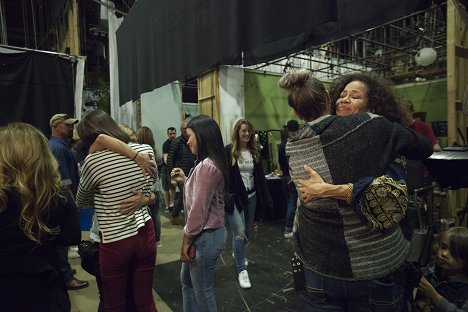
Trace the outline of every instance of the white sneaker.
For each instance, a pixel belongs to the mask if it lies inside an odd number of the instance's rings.
[[[293,233],[292,231],[290,232],[284,232],[284,238],[289,239],[293,237]]]
[[[80,258],[78,257],[80,257],[78,253],[78,247],[73,246],[69,248],[68,253],[68,259]]]
[[[251,284],[249,278],[247,270],[244,270],[239,273],[238,278],[239,284],[241,288],[246,289],[251,288]]]
[[[248,262],[249,263],[247,258],[245,258],[244,265],[247,266],[248,266]],[[235,256],[233,252],[232,253],[232,257],[235,258]]]

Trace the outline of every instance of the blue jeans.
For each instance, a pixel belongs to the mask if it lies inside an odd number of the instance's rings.
[[[254,222],[255,214],[257,203],[257,195],[255,195],[249,198],[248,199],[248,203],[246,209],[246,211],[244,211],[245,223],[245,230],[247,238],[249,238],[252,231],[253,226]]]
[[[403,286],[392,281],[385,277],[377,280],[357,281],[346,281],[320,275],[308,269],[305,269],[306,286],[306,291],[301,295],[302,301],[302,311],[347,311],[351,312],[364,311],[376,311],[380,312],[395,311],[404,311]]]
[[[161,235],[161,223],[159,211],[160,203],[160,194],[157,194],[158,198],[154,204],[147,206],[149,207],[150,215],[151,215],[155,233],[155,237],[156,241],[160,241]]]
[[[295,216],[297,207],[298,193],[296,188],[294,187],[289,187],[288,192],[288,202],[285,227],[285,231],[287,232],[291,232],[292,230]]]
[[[69,246],[61,246],[57,245],[56,247],[57,253],[58,264],[62,277],[65,282],[69,282],[73,277],[73,272],[68,260],[68,254]]]
[[[217,311],[216,302],[213,289],[213,279],[215,266],[220,254],[225,246],[227,235],[226,228],[224,227],[214,230],[208,230],[204,231],[195,239],[193,243],[196,247],[196,256],[195,260],[189,263],[182,262],[180,276],[182,288],[183,304],[183,312],[194,312]]]
[[[235,204],[233,211],[230,213],[225,213],[232,233],[232,248],[236,265],[238,272],[240,272],[247,269],[245,262],[245,255],[246,251],[245,248],[247,240],[246,232],[245,227],[245,219],[243,210],[240,213]]]
[[[248,238],[253,226],[257,201],[257,196],[255,195],[248,199],[246,211],[239,211],[235,205],[234,209],[232,213],[226,213],[227,218],[231,229],[233,239],[232,243],[232,247],[237,268],[238,272],[248,269],[245,264],[246,252],[246,245]]]

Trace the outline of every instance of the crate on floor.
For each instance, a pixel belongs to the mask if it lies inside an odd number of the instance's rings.
[[[92,223],[92,219],[94,211],[94,209],[90,208],[81,208],[80,211],[80,226],[82,231],[89,231],[91,227]]]

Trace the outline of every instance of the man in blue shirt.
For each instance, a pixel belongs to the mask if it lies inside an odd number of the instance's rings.
[[[53,116],[50,120],[50,124],[52,135],[49,140],[49,146],[51,149],[59,164],[62,184],[66,188],[72,193],[74,199],[79,183],[79,173],[77,164],[70,147],[68,141],[73,135],[74,126],[78,121],[77,119],[73,118],[66,114],[61,113]],[[66,283],[67,289],[72,290],[84,288],[89,286],[88,282],[79,280],[74,277],[74,273],[68,261],[68,246],[58,246],[57,249],[60,270]]]

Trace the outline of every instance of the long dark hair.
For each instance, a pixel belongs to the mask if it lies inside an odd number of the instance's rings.
[[[226,184],[228,181],[228,166],[226,156],[224,152],[224,146],[220,129],[218,125],[214,119],[205,115],[199,115],[190,120],[187,125],[194,133],[196,137],[198,150],[197,161],[201,161],[206,158],[210,158],[223,175]]]
[[[80,138],[82,140],[89,146],[91,146],[99,135],[100,134],[105,134],[120,140],[126,143],[130,142],[130,138],[117,124],[107,113],[101,110],[94,110],[89,112],[84,116],[80,122],[77,127],[77,131]]]
[[[336,115],[336,103],[345,87],[350,83],[354,81],[359,81],[365,84],[367,88],[368,106],[368,111],[382,116],[390,121],[405,124],[405,115],[400,97],[396,93],[391,82],[373,73],[365,73],[357,72],[355,73],[345,74],[333,82],[330,90],[331,104],[331,114]]]
[[[468,228],[462,227],[453,227],[441,233],[439,241],[445,236],[449,242],[448,248],[452,256],[458,260],[464,262],[463,274],[468,276]]]

